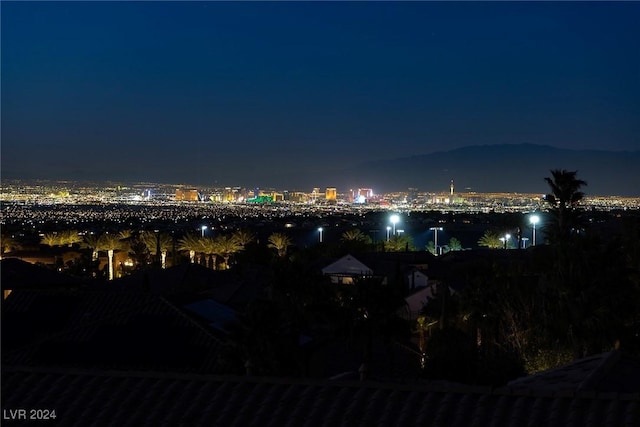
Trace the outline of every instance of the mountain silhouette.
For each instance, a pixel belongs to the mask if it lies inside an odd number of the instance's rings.
[[[578,170],[578,179],[586,180],[588,184],[584,189],[587,195],[640,196],[640,151],[569,150],[534,144],[504,144],[472,146],[422,155],[361,163],[349,169],[336,173],[333,179],[352,187],[370,187],[379,193],[405,190],[412,187],[429,192],[449,191],[450,180],[454,180],[456,191],[544,193],[550,191],[543,178],[550,176],[550,169]]]

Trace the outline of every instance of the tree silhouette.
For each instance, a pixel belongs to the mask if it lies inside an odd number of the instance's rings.
[[[461,241],[454,237],[451,237],[447,246],[449,251],[458,251],[462,250],[462,246]]]
[[[92,250],[92,261],[96,261],[98,258],[98,253],[100,246],[100,235],[94,234],[86,234],[83,239],[83,242],[80,246]]]
[[[217,267],[217,260],[219,255],[220,257],[223,253],[223,248],[220,239],[216,237],[201,237],[199,240],[203,251],[207,258],[210,268],[215,270]]]
[[[64,230],[58,233],[59,240],[59,244],[62,245],[72,246],[74,244],[81,243],[83,240],[79,234],[77,230]]]
[[[354,229],[352,230],[348,230],[343,233],[341,239],[344,242],[358,242],[368,244],[366,243],[371,243],[371,238],[358,229]]]
[[[286,234],[280,233],[274,233],[269,236],[268,241],[268,246],[271,248],[276,249],[279,258],[283,258],[286,255],[288,248],[292,243],[290,238]]]
[[[232,238],[244,249],[244,247],[255,240],[255,233],[245,229],[241,229],[236,231],[232,234]]]
[[[243,247],[234,236],[225,236],[223,235],[216,238],[220,255],[223,257],[224,263],[224,268],[227,269],[229,268],[229,258],[236,253],[243,249]]]
[[[53,232],[51,233],[46,233],[41,237],[40,242],[45,245],[53,247],[54,246],[58,246],[61,244],[61,240],[57,233]]]
[[[409,235],[402,234],[400,235],[395,235],[390,237],[389,241],[385,242],[385,251],[390,252],[415,251],[412,239]]]
[[[493,249],[497,249],[503,247],[504,243],[500,240],[500,236],[497,232],[490,230],[486,230],[482,237],[477,242],[479,246],[484,246]]]
[[[190,263],[195,263],[195,257],[197,253],[203,251],[203,247],[202,243],[201,238],[192,234],[187,234],[178,240],[178,250],[185,251],[189,252]]]
[[[2,234],[0,238],[1,242],[0,247],[2,254],[8,253],[21,248],[21,244],[12,236],[8,234]]]
[[[124,243],[121,239],[119,235],[107,233],[101,236],[99,240],[98,250],[103,250],[107,252],[108,258],[108,262],[109,280],[114,280],[113,256],[115,251],[124,249],[126,245]]]
[[[167,252],[172,248],[173,244],[172,238],[168,234],[146,231],[141,233],[139,238],[145,245],[150,253],[155,255],[156,259],[160,255],[161,259],[160,261],[162,269],[166,268],[166,260]],[[160,253],[157,253],[159,249]]]
[[[551,170],[552,177],[548,177],[544,178],[552,191],[544,197],[549,205],[555,221],[555,233],[557,237],[561,239],[570,234],[572,228],[577,225],[578,218],[575,214],[574,209],[584,197],[584,193],[580,189],[588,183],[585,181],[581,180],[576,177],[578,171],[557,170]]]

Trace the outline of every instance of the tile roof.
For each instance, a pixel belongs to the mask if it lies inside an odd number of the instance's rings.
[[[621,351],[614,350],[610,352],[600,354],[578,360],[563,366],[511,381],[506,385],[507,389],[521,393],[533,391],[606,392],[613,392],[640,393],[640,360]]]
[[[452,427],[485,426],[632,426],[640,424],[640,394],[564,392],[558,393],[550,392],[521,394],[484,388],[446,384],[409,385],[366,382],[312,381],[285,379],[216,376],[149,372],[100,372],[12,367],[3,366],[2,378],[2,408],[48,408],[56,410],[56,425],[65,426],[163,426],[347,426],[448,426]]]

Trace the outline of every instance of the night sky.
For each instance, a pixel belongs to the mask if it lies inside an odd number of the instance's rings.
[[[470,145],[531,143],[578,149],[640,150],[640,2],[565,2],[331,2],[182,2],[2,2],[2,178],[19,178],[139,180],[172,183],[268,186],[273,175],[325,171],[339,187],[338,170],[366,161],[432,153]]]

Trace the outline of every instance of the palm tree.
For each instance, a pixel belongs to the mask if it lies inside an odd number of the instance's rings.
[[[71,246],[77,243],[81,243],[83,239],[79,234],[77,230],[64,230],[58,234],[59,238],[59,245],[66,245]]]
[[[202,237],[199,239],[201,247],[201,251],[206,255],[211,268],[215,270],[217,267],[217,260],[218,256],[222,255],[222,248],[220,243],[219,238],[209,237]]]
[[[126,229],[124,230],[119,231],[118,236],[120,240],[125,240],[131,238],[133,234],[131,229]]]
[[[420,315],[416,320],[416,330],[419,335],[419,341],[418,345],[421,353],[421,366],[424,370],[425,365],[426,343],[426,337],[430,334],[432,327],[438,323],[438,320],[433,320],[429,319],[424,315]]]
[[[81,246],[92,250],[92,261],[96,261],[98,258],[98,253],[100,245],[100,235],[94,234],[88,234],[84,236]]]
[[[146,246],[150,253],[154,254],[156,258],[161,254],[161,266],[163,269],[166,268],[166,256],[173,243],[171,238],[168,234],[146,231],[140,234],[140,239]],[[158,255],[158,249],[161,252]]]
[[[242,248],[243,249],[247,244],[251,243],[255,240],[255,236],[252,232],[247,230],[241,229],[233,233],[232,237]]]
[[[269,242],[268,247],[276,249],[279,258],[281,258],[285,256],[288,248],[292,243],[290,238],[286,234],[280,233],[274,233],[269,236],[268,241]]]
[[[484,246],[493,249],[497,249],[503,247],[504,243],[500,240],[500,236],[495,232],[490,230],[486,230],[482,237],[477,242],[479,246]]]
[[[109,270],[109,280],[113,280],[114,276],[113,261],[114,251],[123,249],[124,245],[119,235],[107,233],[101,236],[99,240],[99,244],[97,250],[102,250],[107,251],[108,256]]]
[[[403,234],[399,235],[395,235],[390,237],[389,241],[385,242],[385,251],[390,252],[412,251],[416,248],[413,245],[412,238],[408,235]]]
[[[57,246],[61,244],[61,242],[60,238],[56,232],[52,232],[54,233],[46,233],[40,238],[41,243],[50,246]]]
[[[225,269],[229,268],[228,264],[230,256],[242,250],[243,246],[236,240],[234,236],[220,236],[216,239],[219,247],[218,248],[224,260]]]
[[[347,242],[367,243],[371,243],[371,238],[358,229],[349,230],[345,231],[342,235],[342,241]]]
[[[462,250],[462,245],[460,241],[456,238],[455,237],[451,237],[448,244],[448,250],[451,251],[458,251]]]
[[[200,240],[201,238],[191,234],[187,234],[178,240],[178,250],[185,251],[189,252],[190,259],[190,263],[195,263],[195,256],[197,252],[202,251],[202,243]]]
[[[344,232],[341,237],[341,243],[343,247],[347,252],[356,251],[356,252],[366,250],[367,246],[372,243],[372,239],[367,235],[358,229],[352,229]]]
[[[568,212],[573,210],[583,198],[585,194],[579,188],[588,185],[586,181],[581,180],[576,177],[578,171],[557,170],[551,170],[552,177],[548,177],[544,178],[547,183],[550,187],[551,193],[546,195],[545,199],[549,204],[553,213],[555,214],[556,220],[557,230],[560,236],[567,235],[573,223],[574,218],[568,218]]]
[[[20,246],[19,242],[10,235],[8,234],[4,234],[0,237],[1,243],[0,247],[1,253],[2,254],[4,254],[20,248]]]

